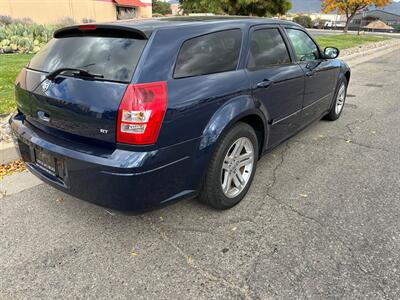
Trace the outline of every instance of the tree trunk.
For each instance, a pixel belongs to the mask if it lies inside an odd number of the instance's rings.
[[[344,33],[347,33],[348,31],[348,30],[350,23],[354,17],[356,15],[354,14],[351,15],[347,18],[345,26],[343,30]]]

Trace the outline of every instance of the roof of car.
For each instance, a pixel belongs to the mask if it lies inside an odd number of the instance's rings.
[[[256,17],[226,16],[188,16],[184,17],[169,17],[145,19],[135,19],[123,20],[105,23],[84,24],[71,26],[59,29],[54,33],[54,37],[58,37],[74,31],[78,31],[85,27],[91,27],[96,26],[97,28],[112,29],[110,28],[128,30],[140,35],[144,38],[148,38],[154,30],[165,28],[177,28],[185,26],[206,26],[216,28],[226,25],[251,25],[274,24],[282,24],[294,26],[299,26],[298,24],[288,21],[276,19]]]
[[[123,26],[135,28],[140,30],[144,32],[147,32],[162,28],[171,27],[192,26],[196,26],[218,24],[283,24],[292,25],[296,23],[288,21],[270,18],[252,17],[230,16],[184,16],[180,17],[170,17],[146,19],[133,19],[118,21],[109,24],[117,24]]]

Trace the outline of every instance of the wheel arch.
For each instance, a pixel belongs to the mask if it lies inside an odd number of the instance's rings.
[[[347,82],[348,85],[350,81],[351,74],[350,70],[348,70],[344,73],[344,77],[346,78]]]
[[[203,131],[199,147],[199,151],[208,148],[213,148],[221,137],[233,127],[236,123],[241,122],[246,123],[252,127],[256,133],[259,144],[259,155],[261,154],[267,139],[268,128],[267,127],[267,117],[264,112],[257,108],[252,97],[240,97],[228,102],[215,112]]]

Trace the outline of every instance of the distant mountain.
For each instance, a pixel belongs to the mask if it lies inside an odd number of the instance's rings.
[[[393,2],[393,3],[383,8],[382,10],[392,13],[400,15],[400,2]]]
[[[319,0],[291,0],[292,4],[292,9],[289,11],[294,13],[299,12],[319,12],[321,9],[321,1]]]
[[[321,1],[319,0],[291,0],[292,4],[292,9],[289,11],[295,13],[302,12],[320,12],[321,10]],[[383,8],[382,10],[400,15],[400,2],[393,2],[393,3]],[[376,8],[372,6],[369,10],[372,10]]]

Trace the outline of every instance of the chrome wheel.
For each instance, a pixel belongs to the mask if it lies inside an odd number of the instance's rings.
[[[222,164],[221,177],[221,185],[224,195],[229,198],[234,198],[242,192],[250,180],[254,164],[254,147],[251,141],[246,137],[241,137],[235,141],[229,149]]]
[[[339,89],[337,96],[335,110],[335,112],[338,116],[342,110],[344,105],[346,94],[346,88],[344,83],[342,83]]]

